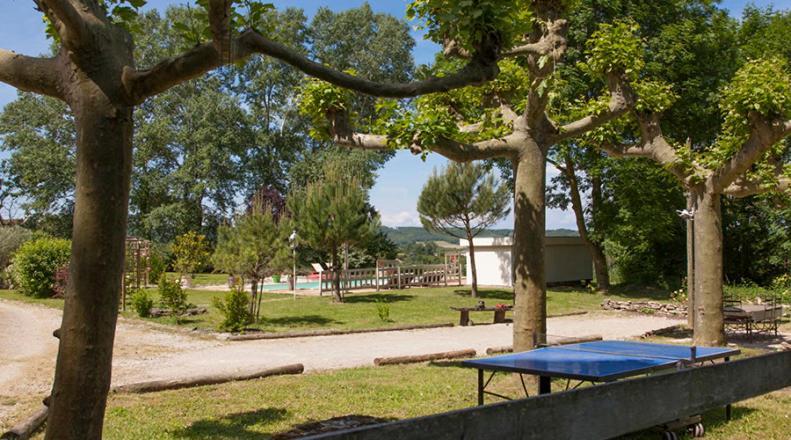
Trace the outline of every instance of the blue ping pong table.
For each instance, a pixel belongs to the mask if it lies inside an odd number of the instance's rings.
[[[485,393],[505,399],[508,397],[485,390],[497,372],[519,373],[526,396],[527,390],[522,375],[526,374],[539,376],[539,394],[551,394],[551,378],[567,378],[567,390],[572,380],[580,381],[574,388],[585,382],[610,382],[619,379],[677,367],[688,367],[719,359],[729,360],[731,356],[739,354],[739,350],[721,347],[695,347],[628,341],[596,341],[573,344],[547,347],[529,351],[473,360],[463,361],[462,366],[478,369],[478,404],[483,406]],[[492,371],[488,380],[484,380],[484,371]],[[730,419],[730,406],[726,410],[726,415]]]

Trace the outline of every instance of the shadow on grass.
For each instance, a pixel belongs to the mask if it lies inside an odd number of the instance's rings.
[[[477,299],[484,300],[488,299],[497,300],[512,301],[514,297],[513,291],[509,290],[503,290],[499,289],[495,290],[483,289],[479,289]],[[454,289],[454,294],[458,296],[472,298],[470,289]]]
[[[448,368],[462,368],[461,362],[463,361],[457,360],[434,360],[436,361],[431,361],[427,364],[431,367]]]
[[[340,321],[339,321],[319,315],[298,315],[294,316],[287,316],[272,318],[261,317],[257,323],[264,326],[288,326],[311,325],[344,324]]]
[[[172,432],[173,437],[187,439],[244,439],[248,440],[271,439],[271,434],[251,431],[250,427],[255,425],[271,423],[284,419],[289,412],[283,408],[266,408],[260,410],[231,414],[212,420],[198,420],[186,427]]]
[[[416,295],[405,294],[381,293],[379,294],[372,294],[350,295],[345,296],[344,303],[352,304],[359,303],[369,303],[384,302],[388,303],[397,302],[410,301],[414,299]]]
[[[394,418],[385,418],[362,415],[345,415],[324,420],[307,422],[302,424],[296,425],[289,431],[276,434],[272,436],[272,440],[287,440],[301,438],[308,436],[355,428],[368,425],[383,423],[395,420]]]

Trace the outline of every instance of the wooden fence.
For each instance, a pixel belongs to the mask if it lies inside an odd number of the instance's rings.
[[[638,431],[773,391],[791,386],[791,352],[785,351],[702,367],[692,368],[530,398],[465,409],[434,415],[308,437],[312,439],[347,439],[362,440],[385,439],[398,440],[493,439],[606,439]],[[739,423],[737,410],[737,419],[729,423]]]
[[[384,289],[400,289],[408,287],[433,287],[455,285],[461,285],[464,278],[461,265],[457,262],[445,264],[404,265],[392,263],[378,263],[376,268],[367,268],[351,269],[339,271],[341,290],[346,291],[368,289],[374,289],[378,291]],[[332,291],[335,273],[331,271],[323,271],[320,277],[320,294]]]

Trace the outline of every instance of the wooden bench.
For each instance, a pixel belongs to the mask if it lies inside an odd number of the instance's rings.
[[[507,306],[503,307],[450,307],[451,310],[458,311],[460,312],[459,326],[466,326],[470,325],[470,320],[469,318],[470,312],[494,312],[493,324],[506,322],[505,317],[505,312],[511,310],[513,306]]]

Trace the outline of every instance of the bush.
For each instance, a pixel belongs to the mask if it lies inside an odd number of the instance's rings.
[[[11,226],[9,227],[0,227],[0,269],[7,267],[11,262],[13,256],[20,246],[31,239],[33,234],[30,230],[17,226]]]
[[[58,269],[69,263],[71,244],[69,240],[50,238],[40,238],[23,244],[17,251],[13,260],[15,271],[15,280],[20,292],[26,295],[36,297],[50,297],[54,294],[55,275]]]
[[[187,295],[182,289],[178,281],[170,280],[164,273],[160,277],[158,285],[158,290],[162,307],[169,309],[172,315],[178,317],[185,313],[188,307],[187,299]]]
[[[69,275],[69,267],[70,266],[66,265],[59,268],[56,272],[54,277],[53,290],[53,297],[60,298],[64,298],[66,293],[66,288],[68,283]]]
[[[220,325],[220,329],[228,331],[238,332],[244,330],[245,326],[252,322],[252,316],[249,310],[249,299],[247,294],[242,287],[237,285],[233,287],[231,291],[222,298],[214,297],[212,299],[213,306],[217,308],[223,316],[223,321]]]
[[[154,300],[149,296],[148,292],[142,289],[137,289],[132,292],[131,297],[131,305],[133,309],[139,317],[149,317],[152,309],[154,305]]]
[[[149,280],[159,280],[162,275],[167,271],[167,260],[166,256],[156,249],[152,249],[149,259],[150,268],[149,275]]]
[[[387,302],[377,298],[376,304],[377,312],[379,319],[383,322],[390,322],[390,306]]]

